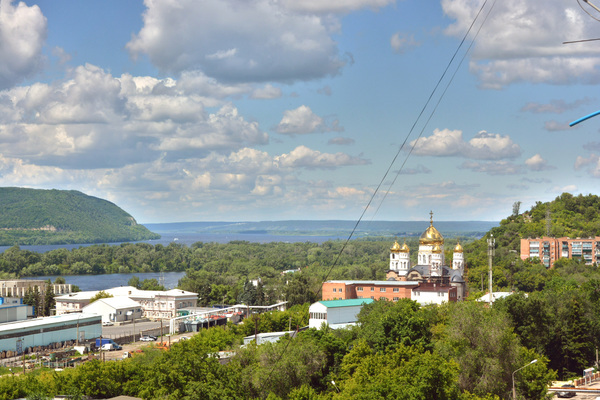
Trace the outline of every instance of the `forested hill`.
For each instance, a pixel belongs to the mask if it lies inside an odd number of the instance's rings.
[[[574,196],[568,193],[563,193],[554,200],[546,203],[538,202],[528,211],[520,213],[520,202],[514,204],[512,215],[501,221],[499,226],[491,229],[489,233],[493,234],[496,240],[497,248],[506,251],[519,251],[521,238],[548,236],[553,237],[591,237],[600,235],[600,197],[592,194]],[[473,245],[485,250],[488,235]]]
[[[75,191],[53,190],[42,190],[4,187],[0,189],[0,245],[32,245],[78,243],[101,243],[155,239],[161,237],[151,232],[142,225],[138,225],[133,217],[111,202]]]

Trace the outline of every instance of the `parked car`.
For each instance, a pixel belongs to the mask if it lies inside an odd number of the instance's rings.
[[[149,341],[156,341],[157,339],[156,337],[148,335],[147,335],[140,337],[140,341],[148,342]]]
[[[576,392],[564,391],[559,391],[557,395],[557,397],[562,398],[569,398],[574,397],[578,394]],[[564,388],[575,389],[575,386],[571,384],[566,384],[562,386]]]
[[[104,321],[103,323],[102,321],[102,326],[113,326],[113,322],[109,321]]]
[[[179,338],[179,341],[182,341],[189,340],[189,337],[185,336],[183,336]]]
[[[106,351],[121,350],[122,348],[121,346],[116,344],[110,343],[106,343],[102,345],[101,348],[102,351]]]

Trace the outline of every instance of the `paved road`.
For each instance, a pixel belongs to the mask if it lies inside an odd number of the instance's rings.
[[[570,399],[579,400],[593,400],[600,399],[600,393],[591,393],[589,394],[578,394],[575,396]],[[591,389],[595,389],[600,390],[600,382],[596,381],[597,382],[594,382],[589,385],[583,386]],[[555,400],[561,399],[555,394],[552,399]]]
[[[131,335],[135,332],[136,335],[143,335],[145,330],[160,328],[161,323],[156,321],[145,321],[141,322],[135,322],[135,330],[133,324],[122,325],[116,326],[102,326],[102,333],[104,337],[113,338],[127,335]],[[163,329],[168,330],[168,321],[163,323]]]
[[[103,356],[104,360],[109,360],[122,359],[124,352],[132,352],[146,346],[155,346],[159,344],[160,338],[155,342],[144,342],[138,341],[133,343],[122,345],[123,349],[121,350],[109,351],[103,352]],[[169,336],[164,336],[162,340],[165,343],[173,345],[179,341],[184,336],[189,338],[195,334],[195,332],[186,332],[186,333]]]

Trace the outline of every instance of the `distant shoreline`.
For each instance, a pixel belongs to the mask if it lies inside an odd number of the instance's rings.
[[[190,246],[198,242],[211,243],[228,243],[232,241],[246,241],[256,243],[283,242],[308,242],[321,243],[331,240],[346,240],[356,223],[352,221],[263,221],[261,222],[197,222],[153,224],[144,225],[150,230],[161,235],[161,239],[146,240],[134,242],[125,242],[105,243],[109,245],[119,245],[123,243],[148,243],[152,245],[160,244],[166,246],[172,243],[179,245]],[[353,239],[385,238],[392,240],[396,238],[420,236],[429,225],[429,221],[372,221],[360,225],[353,235]],[[433,221],[436,227],[445,238],[452,238],[456,237],[478,239],[484,236],[492,227],[499,226],[499,222],[481,221]],[[104,243],[88,243],[84,244],[34,245],[20,245],[20,249],[41,253],[62,248],[69,250],[96,245],[100,245]],[[0,253],[8,249],[13,246],[0,246]]]

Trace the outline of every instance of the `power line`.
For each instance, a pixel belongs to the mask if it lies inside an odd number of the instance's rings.
[[[421,118],[438,89],[469,34],[489,0],[485,0],[447,65],[425,104],[418,115],[409,132],[406,136],[402,144],[396,153],[372,195],[367,203],[349,235],[344,242],[333,263],[327,272],[319,288],[315,294],[317,298],[322,289],[322,283],[326,281],[334,268],[336,267],[342,254],[349,242],[352,238],[358,226],[375,198],[409,138],[416,125]],[[468,49],[463,56],[458,66],[429,116],[426,123],[429,122],[453,80],[462,62],[468,53],[476,38],[495,4],[495,0],[492,5],[484,20],[480,26]],[[269,382],[278,362],[279,362],[287,350],[291,342],[292,338],[290,337],[278,358],[275,361],[265,380],[261,386],[264,390],[265,385]],[[392,184],[400,173],[413,150],[416,144],[415,143],[406,157]],[[418,138],[420,138],[425,128],[423,126]],[[386,197],[391,187],[386,192],[382,200]]]

